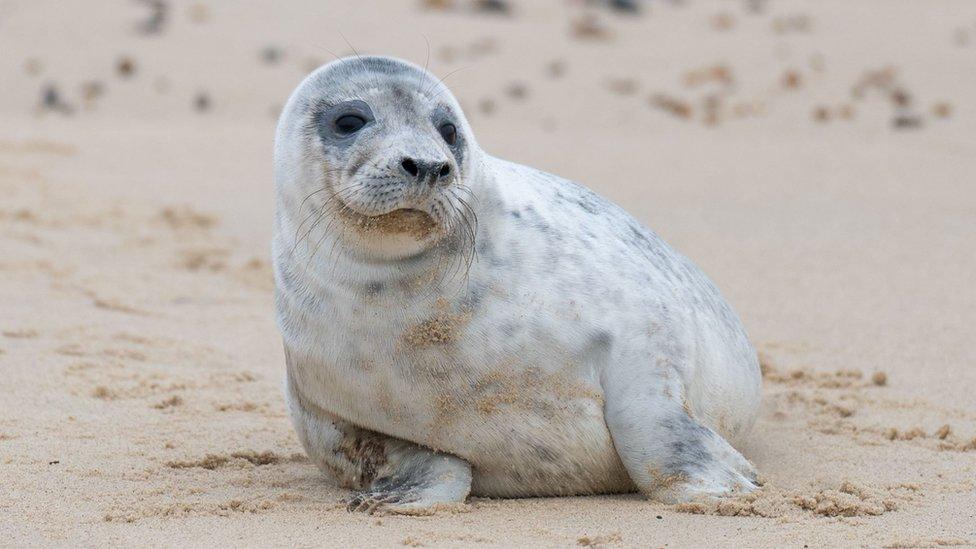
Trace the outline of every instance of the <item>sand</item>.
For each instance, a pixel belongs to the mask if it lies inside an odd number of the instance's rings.
[[[295,546],[859,546],[926,547],[976,544],[976,287],[976,5],[968,1],[823,0],[816,2],[658,1],[637,17],[559,0],[512,1],[510,13],[479,13],[466,8],[423,9],[420,1],[168,2],[164,14],[129,0],[78,2],[7,0],[0,5],[0,404],[0,545]],[[352,50],[391,54],[425,63],[446,79],[466,109],[483,148],[497,155],[579,180],[621,204],[702,266],[737,308],[765,363],[765,398],[760,419],[742,449],[761,471],[766,487],[750,498],[672,507],[626,496],[472,501],[468,506],[425,517],[379,517],[347,513],[338,502],[345,494],[304,458],[282,404],[283,352],[273,319],[269,247],[272,212],[271,148],[275,117],[287,95],[311,67]]]

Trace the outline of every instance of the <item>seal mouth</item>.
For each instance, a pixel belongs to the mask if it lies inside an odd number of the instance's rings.
[[[418,240],[424,240],[440,231],[440,226],[428,212],[412,208],[399,208],[386,213],[370,216],[371,215],[356,214],[354,220],[355,227],[361,232],[367,234],[384,234],[388,235],[401,234],[406,234]]]

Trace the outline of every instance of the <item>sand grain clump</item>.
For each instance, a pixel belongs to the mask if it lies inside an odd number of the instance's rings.
[[[594,536],[582,536],[577,539],[577,545],[584,547],[592,547],[597,548],[622,543],[623,539],[619,532],[609,534]]]
[[[354,226],[363,234],[406,234],[417,240],[425,240],[441,229],[428,213],[410,209],[400,209],[384,214],[373,216],[354,215]]]
[[[189,206],[185,206],[169,207],[163,208],[159,214],[160,219],[167,225],[173,229],[207,229],[211,228],[216,224],[217,220],[212,216],[198,212]]]
[[[453,311],[450,304],[445,299],[441,298],[435,302],[434,307],[435,312],[432,316],[409,327],[404,331],[403,338],[411,347],[420,348],[451,343],[457,340],[461,330],[471,320],[471,312],[462,310],[458,312]]]
[[[912,500],[918,489],[915,485],[902,485],[880,490],[845,481],[836,488],[823,489],[812,492],[776,489],[768,486],[739,497],[681,504],[674,507],[680,512],[726,516],[752,516],[775,518],[803,512],[826,517],[844,517],[875,516],[898,509],[900,503]]]
[[[173,396],[157,403],[152,406],[155,409],[163,410],[173,408],[179,406],[183,404],[183,399],[178,395],[173,395]]]
[[[201,458],[193,460],[172,460],[165,463],[167,467],[174,469],[188,469],[199,468],[209,470],[213,470],[234,464],[247,466],[247,464],[258,466],[277,464],[285,460],[292,461],[304,460],[304,456],[297,454],[293,455],[289,458],[285,458],[271,451],[258,452],[252,450],[236,451],[228,455],[208,454]]]

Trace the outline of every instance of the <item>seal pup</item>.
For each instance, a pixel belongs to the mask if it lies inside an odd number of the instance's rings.
[[[287,368],[286,393],[293,424],[310,459],[356,493],[348,502],[350,510],[412,513],[464,501],[467,496],[511,497],[640,492],[667,503],[750,491],[757,485],[755,468],[728,442],[744,434],[754,421],[760,399],[760,375],[756,355],[736,314],[698,268],[618,207],[575,182],[490,156],[481,150],[458,103],[442,82],[417,66],[389,57],[355,57],[333,61],[310,74],[291,95],[278,123],[275,147],[276,211],[273,246],[277,319],[284,341]]]

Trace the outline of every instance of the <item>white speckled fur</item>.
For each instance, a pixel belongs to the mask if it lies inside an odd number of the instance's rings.
[[[526,496],[640,491],[666,502],[752,490],[756,476],[751,464],[726,442],[748,431],[760,402],[760,377],[756,356],[737,317],[709,280],[690,262],[616,206],[573,182],[482,153],[451,92],[420,68],[394,59],[372,57],[338,60],[311,74],[292,95],[279,123],[275,152],[277,202],[274,247],[278,318],[288,357],[288,397],[295,426],[311,458],[346,485],[362,490],[349,507],[410,512],[437,504],[462,501],[467,495]],[[356,186],[355,200],[340,201],[359,214],[372,215],[406,207],[427,211],[448,233],[427,238],[358,232],[330,209],[329,197]],[[335,139],[315,129],[331,104],[355,98],[369,105],[376,120],[352,139]],[[398,180],[395,172],[403,155],[443,160],[453,168],[451,179],[438,188]],[[443,142],[428,115],[438,109],[454,122],[464,142],[454,149]],[[475,245],[463,237],[460,199],[478,215]],[[443,330],[431,338],[411,336],[431,327]],[[347,166],[365,166],[353,175]],[[470,192],[452,192],[460,184]]]

